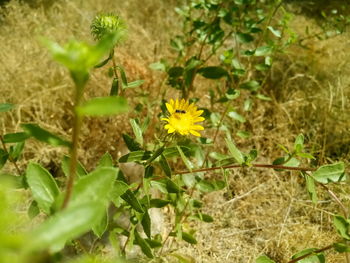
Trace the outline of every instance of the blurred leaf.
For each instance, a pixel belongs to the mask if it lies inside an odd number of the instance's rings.
[[[239,87],[242,89],[248,90],[251,91],[258,91],[256,90],[260,89],[260,85],[257,81],[253,80],[254,81],[248,81],[241,84],[240,85]]]
[[[107,230],[109,218],[108,215],[108,208],[106,208],[106,210],[103,214],[103,215],[101,219],[97,224],[92,227],[92,229],[94,233],[97,237],[101,238],[102,236],[105,232]]]
[[[161,181],[164,182],[165,182],[165,186],[168,193],[180,193],[182,191],[178,185],[171,180],[167,178],[166,178]]]
[[[35,238],[28,246],[33,250],[44,250],[48,248],[52,250],[57,250],[58,247],[61,248],[63,244],[70,240],[74,239],[87,232],[100,221],[105,209],[104,204],[98,201],[84,200],[86,202],[81,202],[74,206],[70,206],[63,210],[58,212],[43,223],[36,229],[32,233]]]
[[[164,207],[170,203],[171,202],[170,200],[156,199],[151,199],[150,202],[150,207],[160,208]]]
[[[19,142],[15,144],[16,145],[10,147],[9,156],[9,158],[13,160],[13,161],[17,161],[20,157],[24,148],[25,142],[23,141],[24,142]]]
[[[256,259],[256,263],[277,263],[271,259],[267,256],[266,255],[262,255],[260,256]]]
[[[122,199],[126,202],[136,211],[140,213],[144,213],[145,212],[139,201],[131,190],[126,190],[126,192],[125,193],[121,195]]]
[[[154,256],[151,248],[149,244],[141,237],[137,231],[136,229],[134,233],[135,235],[135,240],[137,244],[141,247],[141,251],[149,258],[154,258]]]
[[[315,205],[317,202],[317,193],[314,180],[311,176],[305,174],[306,186],[307,190],[309,194],[310,198]]]
[[[214,222],[214,219],[209,215],[201,213],[198,213],[192,216],[191,217],[191,218],[195,218],[201,221],[209,223]]]
[[[130,82],[126,85],[128,86],[123,86],[123,89],[131,88],[135,88],[140,86],[146,81],[142,80],[135,80],[137,81]]]
[[[331,164],[322,166],[318,168],[316,172],[312,173],[315,180],[321,183],[326,184],[330,182],[336,182],[345,181],[345,167],[343,162],[338,162],[340,163]]]
[[[55,200],[59,194],[59,190],[57,185],[54,179],[50,173],[45,169],[38,164],[34,163],[30,163],[26,170],[26,176],[28,185],[32,192],[34,200],[37,202],[39,207],[47,214],[51,213],[50,209]]]
[[[215,191],[215,189],[214,185],[210,182],[206,180],[202,180],[200,181],[196,184],[196,188],[200,191],[202,192],[209,193]]]
[[[143,145],[143,139],[142,130],[138,124],[134,119],[130,119],[130,123],[132,127],[134,134],[136,138],[136,142],[140,144],[141,145]]]
[[[164,157],[168,159],[171,158],[180,156],[180,154],[176,146],[174,147],[169,147],[164,149],[163,153]],[[182,146],[181,144],[180,148],[186,157],[190,152],[190,148],[185,146]]]
[[[241,115],[234,111],[232,111],[228,113],[228,116],[235,120],[236,120],[242,123],[246,122],[246,119]]]
[[[69,171],[70,169],[70,157],[66,155],[65,155],[62,160],[62,162],[61,166],[62,170],[66,177],[68,177],[70,173]],[[76,171],[76,175],[79,177],[83,176],[87,174],[87,172],[83,165],[78,161],[77,164]]]
[[[98,163],[97,168],[104,167],[113,167],[114,165],[113,159],[109,152],[106,152],[101,158]]]
[[[15,107],[15,105],[10,103],[0,103],[0,112],[5,112],[9,111]]]
[[[122,195],[129,189],[129,185],[128,185],[124,182],[120,180],[116,180],[113,185],[113,189],[111,191],[111,197],[113,201],[114,201]]]
[[[37,202],[33,200],[30,205],[28,209],[28,215],[30,219],[32,219],[36,217],[40,212]]]
[[[278,158],[273,161],[273,165],[281,165],[293,167],[298,167],[300,165],[300,161],[297,159],[293,157],[291,159],[289,156],[286,156]],[[283,171],[283,169],[274,169],[277,171]]]
[[[164,146],[163,146],[159,148],[158,148],[147,161],[147,164],[149,164],[153,162],[154,160],[160,156],[161,156],[161,155],[164,150]]]
[[[294,145],[294,150],[297,152],[301,152],[303,150],[304,146],[304,138],[303,134],[300,134],[296,137]]]
[[[6,163],[8,159],[9,156],[8,153],[4,150],[0,148],[0,169],[2,169],[2,168]]]
[[[135,141],[132,137],[127,134],[122,134],[123,139],[126,145],[130,151],[136,151],[141,150],[141,148],[140,144]]]
[[[335,215],[333,221],[335,227],[337,231],[341,237],[347,240],[350,240],[350,224],[349,220],[345,219],[343,216],[339,215]]]
[[[239,164],[243,164],[244,162],[244,157],[243,155],[235,145],[229,138],[226,138],[225,140],[230,152],[232,156]]]
[[[180,154],[181,158],[186,166],[188,170],[189,169],[191,171],[193,167],[192,163],[189,161],[185,155],[182,150],[179,146],[176,146],[178,151]]]
[[[20,133],[13,133],[5,134],[3,137],[4,142],[7,143],[13,143],[22,142],[29,138],[31,136],[27,133],[23,132],[18,132]]]
[[[266,27],[269,29],[272,34],[279,38],[281,38],[281,32],[280,31],[275,29],[271,26]]]
[[[186,232],[182,232],[182,239],[187,242],[191,244],[197,244],[197,241],[194,236]]]
[[[129,109],[126,98],[121,97],[113,96],[111,97],[100,97],[94,98],[84,103],[76,109],[78,113],[82,116],[99,116],[119,114],[127,112]]]
[[[178,263],[196,263],[196,261],[193,257],[189,255],[185,255],[177,253],[173,253],[168,255],[175,257],[177,260],[178,258]]]
[[[159,159],[159,163],[163,170],[166,175],[166,176],[171,177],[171,169],[166,159],[162,153],[160,160]]]
[[[237,37],[240,42],[243,43],[248,43],[253,41],[254,39],[255,38],[251,35],[246,33],[237,33]]]
[[[251,137],[251,133],[247,131],[237,131],[236,135],[244,139]]]
[[[350,248],[347,244],[343,243],[334,243],[333,246],[336,251],[340,253],[342,253],[346,252],[346,253],[350,252]]]
[[[151,219],[149,215],[147,209],[143,215],[141,223],[144,231],[147,237],[150,238],[151,238]]]
[[[131,152],[119,158],[121,159],[117,160],[121,163],[131,162],[142,161],[149,159],[151,157],[151,153],[153,152],[147,151],[133,151],[135,152]]]
[[[226,98],[230,100],[232,100],[238,98],[240,95],[240,91],[232,88],[229,88],[225,94]]]
[[[114,181],[116,180],[118,169],[111,167],[102,167],[95,170],[87,175],[80,178],[76,183],[73,190],[72,196],[70,200],[69,206],[73,206],[77,203],[85,202],[86,200],[93,201],[98,201],[101,203],[105,204],[109,197],[109,195],[113,187]]]
[[[108,95],[113,96],[117,96],[119,91],[119,79],[116,77],[113,78],[111,89],[110,92],[110,94]]]
[[[67,141],[62,139],[59,137],[40,127],[36,124],[21,124],[21,126],[28,134],[32,136],[36,139],[43,142],[47,143],[53,146],[63,146],[70,147],[71,143]]]
[[[164,63],[160,62],[154,62],[156,63],[152,63],[148,66],[153,70],[161,71],[165,72],[166,70],[166,65]]]
[[[273,100],[269,97],[259,93],[259,94],[256,95],[256,99],[257,98],[264,101],[269,101]]]
[[[271,53],[272,49],[270,46],[260,46],[262,47],[258,47],[255,51],[254,55],[257,56],[264,56]]]
[[[219,79],[223,77],[228,76],[228,74],[226,70],[224,68],[215,66],[211,66],[207,67],[199,68],[198,73],[201,75],[206,78],[211,79]]]

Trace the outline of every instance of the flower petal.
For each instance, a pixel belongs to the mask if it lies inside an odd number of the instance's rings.
[[[205,120],[205,118],[203,117],[195,117],[194,120],[194,122],[201,122]]]
[[[196,130],[204,130],[204,127],[200,125],[193,125],[192,124],[191,129]]]
[[[199,137],[201,136],[200,133],[197,132],[193,130],[188,131],[193,135]]]
[[[174,111],[174,109],[172,105],[168,103],[165,104],[167,109],[170,114],[172,114]]]

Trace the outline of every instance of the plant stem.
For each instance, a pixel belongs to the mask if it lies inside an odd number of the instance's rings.
[[[21,175],[21,172],[16,162],[16,160],[12,159],[13,158],[9,156],[10,163],[11,161],[15,167],[17,171],[18,175]],[[0,140],[4,150],[8,155],[9,153],[8,151],[2,135],[0,135]]]
[[[316,250],[304,255],[294,259],[290,261],[287,262],[289,263],[295,263],[301,260],[310,256],[310,255],[319,253],[330,249],[333,248],[333,244],[332,244],[330,245],[329,245],[323,248]]]
[[[281,169],[286,170],[305,171],[316,171],[317,169],[318,168],[306,167],[296,167],[280,165],[262,164],[252,164],[251,167],[258,168],[262,168]],[[214,171],[212,170],[227,169],[235,168],[250,167],[248,166],[243,166],[239,164],[234,164],[236,165],[230,165],[215,167],[205,168],[189,171],[190,170],[184,171],[173,172],[175,173],[173,174],[185,174],[199,172]]]

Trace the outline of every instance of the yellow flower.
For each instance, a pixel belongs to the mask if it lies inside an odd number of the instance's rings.
[[[183,99],[180,102],[177,98],[176,100],[170,99],[169,103],[166,103],[166,107],[170,115],[166,118],[161,118],[168,123],[163,127],[168,130],[168,133],[172,133],[176,132],[182,135],[187,135],[191,134],[199,137],[200,136],[199,130],[204,130],[204,127],[200,125],[196,125],[197,122],[201,122],[205,120],[205,118],[200,116],[203,112],[203,110],[197,110],[197,107],[193,103],[191,104],[187,101]]]

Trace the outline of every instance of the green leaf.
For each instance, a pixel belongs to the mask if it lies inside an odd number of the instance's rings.
[[[101,116],[119,114],[127,112],[129,109],[126,98],[121,97],[113,96],[111,97],[102,97],[94,98],[84,103],[76,109],[78,113],[82,116]]]
[[[97,224],[92,227],[92,229],[94,233],[97,237],[101,238],[102,236],[105,232],[107,230],[109,218],[108,215],[108,207],[103,214],[103,215],[101,219]]]
[[[336,251],[340,253],[342,253],[346,252],[346,253],[350,252],[350,248],[347,244],[343,243],[334,243],[333,246]]]
[[[127,134],[122,134],[123,139],[126,145],[130,151],[136,151],[141,150],[141,148],[140,144],[135,141],[132,137]]]
[[[0,169],[2,169],[2,168],[6,163],[8,159],[9,156],[8,153],[4,150],[0,148]]]
[[[142,130],[135,120],[134,119],[130,119],[130,123],[132,127],[134,134],[136,138],[136,142],[137,142],[141,145],[143,145],[143,139]]]
[[[70,173],[69,171],[70,167],[70,157],[66,155],[65,155],[62,160],[62,162],[61,167],[64,174],[68,177]],[[78,160],[76,170],[76,175],[79,177],[84,176],[88,173],[87,172],[83,165],[82,165]]]
[[[161,71],[165,72],[166,70],[166,65],[164,63],[160,62],[154,62],[156,63],[151,63],[149,66],[152,70]]]
[[[346,180],[345,175],[345,167],[343,162],[339,162],[334,164],[326,165],[319,167],[316,172],[312,173],[315,180],[321,183],[326,184],[330,182],[338,182]]]
[[[350,224],[349,220],[345,219],[343,216],[339,215],[335,215],[333,221],[335,227],[339,235],[343,238],[347,240],[350,240]]]
[[[53,146],[63,146],[70,147],[71,143],[67,141],[62,139],[59,137],[40,127],[36,124],[21,124],[21,126],[28,134],[32,136],[36,139],[43,142],[47,143]]]
[[[9,111],[15,107],[15,105],[10,103],[0,103],[0,112],[5,112]]]
[[[193,167],[192,163],[191,163],[185,155],[181,148],[182,147],[176,146],[179,153],[181,157],[181,158],[188,169],[191,171]]]
[[[269,97],[259,93],[259,94],[256,95],[256,99],[257,98],[264,101],[269,101],[273,100]]]
[[[113,187],[114,182],[116,179],[118,173],[118,169],[111,167],[102,167],[98,168],[89,174],[80,178],[75,184],[69,206],[73,206],[77,203],[85,202],[86,200],[93,201],[98,201],[101,203],[105,203],[111,195],[109,195]]]
[[[267,256],[266,255],[262,255],[260,256],[256,259],[256,263],[277,263],[271,259]]]
[[[215,186],[210,182],[206,180],[202,180],[200,181],[196,184],[196,188],[200,191],[202,192],[209,193],[215,191]]]
[[[38,205],[46,214],[50,214],[51,207],[59,194],[59,190],[57,185],[54,179],[50,173],[45,169],[38,164],[34,163],[30,163],[26,170],[26,176],[28,185],[32,192],[34,200],[38,203]]]
[[[32,219],[36,217],[40,212],[38,205],[36,201],[32,201],[28,209],[28,215],[30,219]]]
[[[211,66],[207,67],[199,68],[198,73],[201,75],[206,78],[211,79],[219,79],[223,77],[228,76],[228,74],[226,70],[224,68],[215,66]]]
[[[244,162],[244,157],[243,155],[235,145],[229,138],[226,138],[225,140],[230,152],[232,157],[240,164],[243,164]]]
[[[119,79],[116,77],[115,77],[112,82],[112,84],[111,88],[110,93],[109,95],[112,96],[116,96],[118,95],[119,87]]]
[[[248,81],[243,83],[239,86],[242,90],[243,89],[251,91],[258,91],[256,90],[260,89],[260,85],[259,82],[258,82],[254,80],[250,81]]]
[[[44,250],[48,248],[55,251],[59,246],[60,248],[68,241],[74,239],[87,232],[100,221],[105,209],[104,204],[98,201],[84,200],[86,202],[81,202],[74,206],[70,206],[63,210],[58,212],[40,225],[37,229],[33,231],[32,236],[35,237],[28,246],[33,250]]]
[[[162,153],[160,160],[159,159],[159,163],[160,165],[166,175],[166,176],[171,177],[171,169],[166,159]]]
[[[234,111],[232,111],[228,113],[228,115],[229,117],[242,123],[246,122],[246,119],[241,115]]]
[[[254,55],[257,56],[263,56],[267,55],[271,53],[272,49],[270,46],[260,46],[262,47],[258,47],[255,51]]]
[[[123,89],[131,88],[135,88],[140,86],[146,81],[142,80],[135,80],[137,81],[130,82],[126,85],[128,86],[123,86]]]
[[[97,168],[104,167],[113,167],[114,165],[113,159],[111,155],[110,156],[109,152],[106,152],[101,158],[98,163]]]
[[[144,214],[143,215],[141,222],[141,223],[143,227],[143,229],[148,238],[151,238],[151,219],[147,210],[146,210]]]
[[[240,95],[240,91],[232,88],[229,88],[225,94],[226,98],[230,100],[232,100],[238,98]]]
[[[129,184],[128,186],[125,182],[118,180],[116,180],[113,185],[113,189],[111,191],[111,197],[113,201],[114,201],[120,197],[122,195],[129,189]]]
[[[121,163],[132,162],[143,161],[149,159],[151,156],[152,152],[148,151],[133,151],[135,152],[131,152],[119,158],[121,159],[117,160]]]
[[[255,38],[251,35],[246,33],[237,33],[237,37],[240,42],[243,43],[248,43],[253,41],[254,39]]]
[[[316,248],[310,248],[301,251],[292,256],[292,259],[294,259],[305,255],[310,253],[311,253],[311,254],[307,257],[298,261],[298,263],[325,263],[325,257],[323,253],[319,253],[315,254],[310,252],[313,252],[317,250]]]
[[[24,142],[19,142],[14,145],[16,146],[12,146],[10,147],[9,158],[15,161],[17,161],[19,158],[24,148],[25,142],[23,141]]]
[[[145,212],[139,201],[131,190],[127,189],[125,193],[121,195],[121,198],[126,202],[135,210],[138,212],[143,213]]]
[[[251,133],[247,131],[237,131],[236,135],[244,139],[251,137]]]
[[[136,243],[141,247],[141,251],[149,258],[154,258],[154,256],[152,250],[150,246],[140,235],[137,230],[134,231],[135,239]]]
[[[305,173],[306,187],[309,194],[310,198],[314,204],[316,204],[318,199],[317,198],[317,194],[314,179],[310,176],[306,174]]]
[[[272,34],[279,38],[281,38],[281,32],[280,31],[275,29],[271,26],[266,27],[269,29]]]
[[[278,158],[273,161],[273,165],[281,165],[294,167],[298,167],[300,165],[300,161],[297,159],[293,157],[291,159],[289,156],[286,156]],[[277,171],[283,171],[283,169],[274,169]]]
[[[302,151],[304,147],[304,138],[303,134],[300,134],[296,137],[294,145],[294,149],[297,153]]]
[[[172,202],[170,200],[156,199],[151,199],[150,202],[150,207],[160,208],[164,207]]]
[[[23,132],[18,132],[20,133],[13,133],[5,134],[3,138],[4,142],[7,143],[13,143],[22,142],[29,138],[31,136],[27,133]]]
[[[194,236],[186,232],[182,232],[182,239],[187,242],[191,244],[197,244],[197,241]]]
[[[177,146],[173,147],[169,147],[164,149],[163,154],[167,159],[180,156],[180,154],[177,148]],[[179,146],[182,151],[186,157],[190,152],[190,147],[183,146]]]
[[[166,178],[161,181],[165,182],[165,186],[168,193],[180,193],[182,191],[180,187],[175,183],[171,180],[167,178]]]
[[[209,223],[214,222],[214,220],[210,215],[201,213],[198,213],[193,216],[191,216],[191,218],[195,218],[201,221]]]

